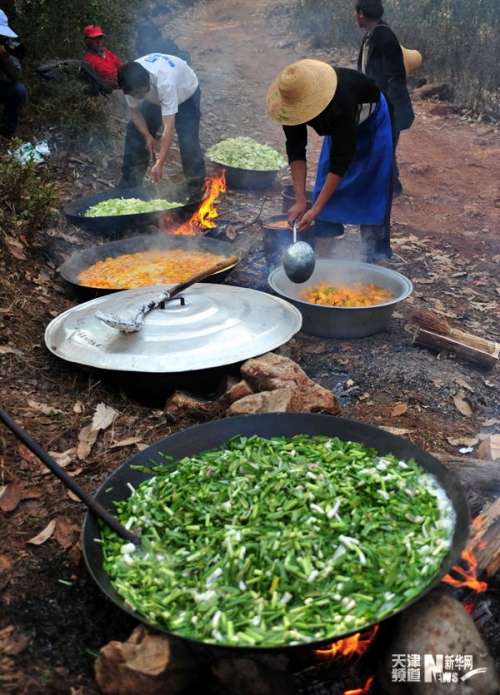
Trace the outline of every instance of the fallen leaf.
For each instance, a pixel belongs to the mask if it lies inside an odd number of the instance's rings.
[[[84,427],[79,434],[79,440],[77,450],[77,457],[82,460],[88,457],[97,439],[99,431],[107,429],[114,421],[118,417],[119,413],[112,408],[102,403],[97,405],[91,424]]]
[[[472,407],[469,403],[465,398],[463,393],[459,393],[453,397],[453,401],[457,410],[466,417],[472,417],[473,413]]]
[[[61,410],[53,407],[43,403],[39,403],[33,400],[28,400],[28,406],[32,409],[43,414],[48,415],[64,414],[65,413]]]
[[[54,535],[55,540],[66,550],[72,546],[78,539],[80,529],[78,524],[64,517],[58,517],[56,520],[56,527]]]
[[[397,403],[393,408],[391,412],[391,416],[393,417],[397,417],[402,415],[407,412],[409,406],[405,403]]]
[[[112,444],[110,448],[111,449],[113,449],[121,447],[127,447],[132,445],[141,443],[141,438],[137,437],[131,437],[124,439]]]
[[[148,448],[149,446],[148,444],[144,443],[138,443],[137,445],[137,449],[141,452]]]
[[[76,450],[75,448],[71,448],[63,452],[59,452],[51,451],[48,452],[54,459],[58,465],[64,468],[69,465],[72,461],[74,457]]]
[[[83,427],[79,434],[78,440],[77,453],[77,457],[81,460],[86,459],[89,455],[95,442],[97,441],[98,431],[92,429],[92,425],[88,425]]]
[[[41,492],[26,487],[24,483],[20,481],[15,481],[6,485],[0,497],[0,510],[4,513],[8,513],[14,511],[22,500],[40,497]]]
[[[487,460],[491,460],[495,461],[500,459],[500,434],[491,434],[486,437],[481,443],[478,449],[478,454],[479,458]]]
[[[398,436],[403,436],[409,434],[410,434],[411,431],[407,429],[387,426],[383,426],[380,428],[392,434]]]
[[[10,237],[5,237],[5,242],[12,256],[19,260],[27,260],[24,252],[24,248],[22,244],[18,241]]]
[[[31,642],[31,637],[20,632],[11,624],[0,631],[0,653],[7,656],[14,656],[19,654],[27,648]]]
[[[454,382],[466,390],[472,393],[474,393],[474,389],[466,380],[459,376],[455,377],[454,378]]]
[[[103,403],[97,404],[96,410],[94,414],[91,426],[93,430],[98,431],[107,429],[114,421],[119,414],[119,413],[112,408],[107,406]]]
[[[46,542],[53,534],[56,527],[56,520],[51,520],[47,526],[38,534],[26,542],[38,546]]]
[[[471,437],[465,436],[463,437],[455,438],[451,437],[447,438],[448,443],[453,446],[456,447],[462,446],[467,447],[471,447],[476,446],[479,442],[479,437],[475,436]]]
[[[80,498],[70,490],[68,490],[67,493],[66,492],[68,498],[75,502],[81,502]]]
[[[11,354],[13,354],[19,356],[23,356],[23,352],[21,350],[7,346],[4,345],[0,346],[0,355]]]
[[[78,401],[74,404],[73,408],[73,412],[77,414],[81,414],[83,411],[83,403],[82,405],[81,401]]]
[[[0,574],[9,570],[12,565],[11,561],[8,557],[4,555],[0,555]]]

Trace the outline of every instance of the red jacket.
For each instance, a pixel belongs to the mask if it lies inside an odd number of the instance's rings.
[[[84,59],[102,79],[113,81],[117,81],[117,73],[118,69],[124,62],[115,54],[106,48],[103,48],[103,55],[88,51],[84,54]]]

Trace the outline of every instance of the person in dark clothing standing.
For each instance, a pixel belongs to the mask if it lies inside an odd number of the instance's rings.
[[[414,121],[414,113],[406,82],[406,72],[402,47],[393,31],[382,19],[384,11],[381,0],[358,0],[355,6],[355,15],[358,26],[366,31],[360,50],[358,60],[358,70],[373,80],[388,99],[391,108],[393,124],[394,158],[394,173],[393,190],[394,194],[400,194],[402,190],[396,156],[396,150],[401,131],[409,129]]]
[[[5,105],[0,123],[0,135],[9,138],[14,136],[17,128],[19,112],[27,100],[27,89],[20,80],[22,73],[20,60],[24,51],[21,45],[15,41],[17,34],[10,28],[6,14],[0,9],[0,104]]]
[[[320,236],[338,236],[335,230],[345,224],[360,225],[364,259],[371,262],[391,258],[390,237],[390,218],[392,193],[393,142],[388,104],[384,96],[373,82],[355,70],[333,67],[321,61],[306,59],[287,66],[270,86],[267,97],[267,110],[272,119],[283,125],[295,194],[295,203],[289,210],[289,222],[298,221],[299,232],[314,224],[314,234]],[[307,129],[308,125],[324,138],[318,166],[312,206],[308,209],[306,193],[307,163]]]
[[[171,10],[168,5],[161,3],[154,6],[149,13],[149,18],[141,24],[139,26],[136,38],[135,47],[138,56],[142,56],[156,52],[176,56],[190,64],[190,56],[188,52],[178,47],[175,41],[169,38],[164,37],[161,30],[167,23]]]

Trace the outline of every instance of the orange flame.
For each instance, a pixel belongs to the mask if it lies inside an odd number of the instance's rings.
[[[169,235],[177,235],[190,236],[198,234],[201,229],[215,228],[218,215],[217,207],[215,204],[220,194],[227,190],[224,171],[218,175],[205,180],[205,184],[203,196],[203,200],[198,210],[193,214],[189,220],[176,228],[166,230]]]
[[[363,695],[369,692],[370,689],[374,679],[373,677],[369,677],[365,684],[362,688],[351,690],[344,691],[343,695]]]
[[[469,588],[478,593],[485,592],[488,588],[488,583],[477,580],[477,572],[478,564],[477,560],[472,552],[468,550],[463,550],[461,557],[461,561],[465,564],[465,568],[458,564],[453,567],[452,571],[461,578],[456,580],[450,573],[443,577],[442,581],[456,588]]]
[[[333,657],[338,655],[349,656],[363,654],[368,648],[378,632],[379,626],[377,625],[369,630],[362,633],[356,633],[353,635],[330,644],[328,648],[320,650],[316,650],[316,654],[322,656],[328,656]]]

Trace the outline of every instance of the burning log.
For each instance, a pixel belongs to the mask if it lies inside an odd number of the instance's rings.
[[[475,556],[479,566],[489,578],[495,576],[500,570],[500,499],[497,499],[494,503],[488,506],[479,516],[474,519],[473,526],[473,536],[468,546],[470,550]]]
[[[468,361],[489,369],[496,365],[500,356],[500,344],[459,330],[453,327],[444,319],[431,312],[423,310],[416,310],[411,313],[410,318],[418,327],[414,336],[414,344],[434,350],[439,352],[443,350],[451,351]]]
[[[211,177],[206,179],[202,202],[199,208],[191,217],[188,221],[176,227],[166,229],[168,234],[178,236],[191,236],[199,234],[202,229],[211,229],[216,227],[216,220],[218,216],[218,210],[215,204],[220,194],[227,190],[224,171],[217,176]],[[166,226],[170,227],[168,213],[165,219]]]

